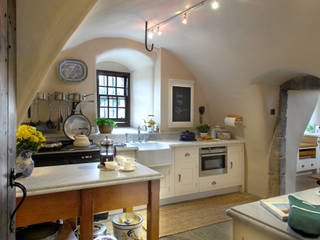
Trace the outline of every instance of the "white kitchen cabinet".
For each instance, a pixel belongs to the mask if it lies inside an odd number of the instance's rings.
[[[238,185],[242,185],[242,191],[244,188],[244,173],[243,175],[244,169],[244,145],[242,144],[238,144],[234,145],[229,145],[227,148],[227,160],[228,168],[227,175],[228,179],[226,183],[226,185],[234,185],[234,186]]]
[[[173,196],[174,192],[173,191],[173,183],[172,178],[173,172],[172,174],[173,167],[171,166],[163,166],[159,167],[153,167],[151,168],[159,172],[163,175],[163,178],[160,179],[160,199],[168,198],[169,197]]]
[[[199,164],[199,147],[180,147],[174,149],[174,191],[175,195],[179,195],[188,194],[194,193],[198,191],[198,186]]]

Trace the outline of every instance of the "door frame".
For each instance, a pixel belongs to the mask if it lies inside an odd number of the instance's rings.
[[[15,233],[10,232],[10,216],[15,206],[15,189],[9,186],[9,178],[11,169],[15,169],[16,149],[15,137],[16,131],[16,51],[16,0],[2,0],[0,3],[0,103],[1,101],[0,108],[0,184],[1,188],[0,195],[0,204],[1,208],[0,223],[0,239],[6,239],[10,240],[15,239]]]

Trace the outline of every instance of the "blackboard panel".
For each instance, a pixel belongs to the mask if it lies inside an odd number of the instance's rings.
[[[191,88],[189,87],[183,87],[173,86],[172,93],[173,94],[172,99],[173,99],[172,106],[173,106],[172,111],[172,117],[173,115],[172,121],[175,122],[190,122],[191,120]]]

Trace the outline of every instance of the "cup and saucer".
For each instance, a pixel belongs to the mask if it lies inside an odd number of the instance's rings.
[[[119,167],[119,171],[126,172],[131,172],[136,170],[137,169],[135,165],[135,162],[129,161],[123,161],[121,166]]]

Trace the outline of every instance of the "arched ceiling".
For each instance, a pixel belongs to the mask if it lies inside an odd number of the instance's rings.
[[[171,51],[181,59],[201,82],[214,82],[220,85],[234,84],[234,81],[250,83],[269,72],[279,71],[283,75],[286,70],[289,75],[293,72],[308,72],[319,76],[318,63],[320,53],[318,45],[320,41],[320,31],[318,31],[320,23],[320,2],[316,0],[220,0],[221,8],[216,11],[212,10],[209,5],[195,10],[189,18],[189,22],[186,26],[181,24],[181,19],[175,19],[162,29],[162,36],[153,38],[156,47],[162,47]],[[101,37],[118,37],[127,38],[144,42],[144,22],[147,18],[151,25],[171,16],[176,12],[199,1],[197,0],[119,0],[115,1],[105,0],[98,0],[97,3],[67,43],[65,49],[70,48],[88,40]]]
[[[96,62],[99,63],[109,61],[119,63],[124,65],[130,69],[131,71],[147,67],[151,67],[153,65],[153,61],[151,58],[144,54],[136,50],[135,50],[123,48],[121,49],[114,49],[103,53],[98,56],[97,57]]]

